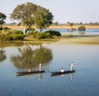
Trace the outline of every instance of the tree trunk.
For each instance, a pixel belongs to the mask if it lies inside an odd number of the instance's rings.
[[[40,26],[40,32],[44,31],[43,30],[42,26],[41,28]]]

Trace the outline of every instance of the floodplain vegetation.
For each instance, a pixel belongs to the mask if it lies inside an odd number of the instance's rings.
[[[31,28],[30,27],[27,31],[27,34],[25,34],[20,30],[11,30],[10,28],[6,27],[3,28],[3,26],[0,30],[0,41],[32,41],[47,40],[47,39],[50,40],[48,39],[53,40],[56,38],[60,37],[61,35],[61,33],[57,31],[50,30],[43,32],[36,31],[35,29]]]
[[[22,42],[20,41],[25,42],[23,41],[30,43],[42,43],[46,42],[50,43],[52,42],[62,44],[72,43],[81,44],[99,44],[99,35],[88,35],[80,33],[78,35],[76,34],[70,34],[72,33],[68,34],[61,34],[60,32],[56,31],[50,30],[43,32],[39,32],[34,29],[30,28],[32,29],[28,29],[28,31],[26,35],[25,36],[21,30],[12,30],[6,27],[7,28],[2,28],[0,31],[0,42],[6,42],[4,41],[9,42],[7,41],[13,42],[11,41],[18,42]]]

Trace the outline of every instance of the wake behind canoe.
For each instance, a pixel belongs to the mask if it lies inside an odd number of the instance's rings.
[[[23,72],[16,72],[17,74],[17,76],[21,76],[33,74],[44,73],[46,71],[43,70],[41,71],[37,71],[25,72],[27,71]]]
[[[55,76],[65,74],[74,73],[76,71],[74,70],[71,71],[69,70],[62,72],[51,72],[51,76]]]

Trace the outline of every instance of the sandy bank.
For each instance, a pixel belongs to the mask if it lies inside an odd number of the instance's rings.
[[[58,42],[54,42],[57,44],[99,44],[99,36],[88,36],[90,35],[83,37],[81,37],[77,36],[79,37],[74,37],[68,38],[64,36],[65,37],[61,38]]]

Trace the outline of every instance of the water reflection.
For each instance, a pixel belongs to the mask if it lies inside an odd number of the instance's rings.
[[[6,59],[6,55],[4,50],[2,48],[0,51],[0,62],[2,62]]]
[[[73,80],[73,73],[70,73],[70,80]]]
[[[72,81],[74,77],[74,73],[69,73],[69,79]],[[59,75],[63,78],[65,77],[65,74],[63,74]]]
[[[52,59],[52,51],[49,49],[45,47],[43,47],[40,43],[39,48],[37,48],[33,50],[33,48],[28,44],[24,43],[24,47],[20,48],[18,48],[18,50],[20,54],[16,55],[12,55],[10,59],[11,59],[11,63],[12,61],[14,65],[17,69],[22,71],[22,73],[24,69],[26,71],[24,71],[26,74],[26,76],[28,71],[28,75],[32,75],[30,74],[29,73],[35,74],[33,73],[41,73],[42,73],[42,69],[41,71],[38,71],[39,67],[39,64],[42,64],[43,67],[44,65],[49,63]],[[40,80],[42,78],[41,74],[40,75]],[[35,70],[36,68],[36,72]]]
[[[73,75],[75,72],[75,70],[70,71],[72,70],[66,70],[68,71],[60,72],[62,71],[58,72],[51,72],[51,77],[60,76],[61,76],[63,79],[65,75],[68,74],[69,74],[70,78],[70,80],[73,80]]]

